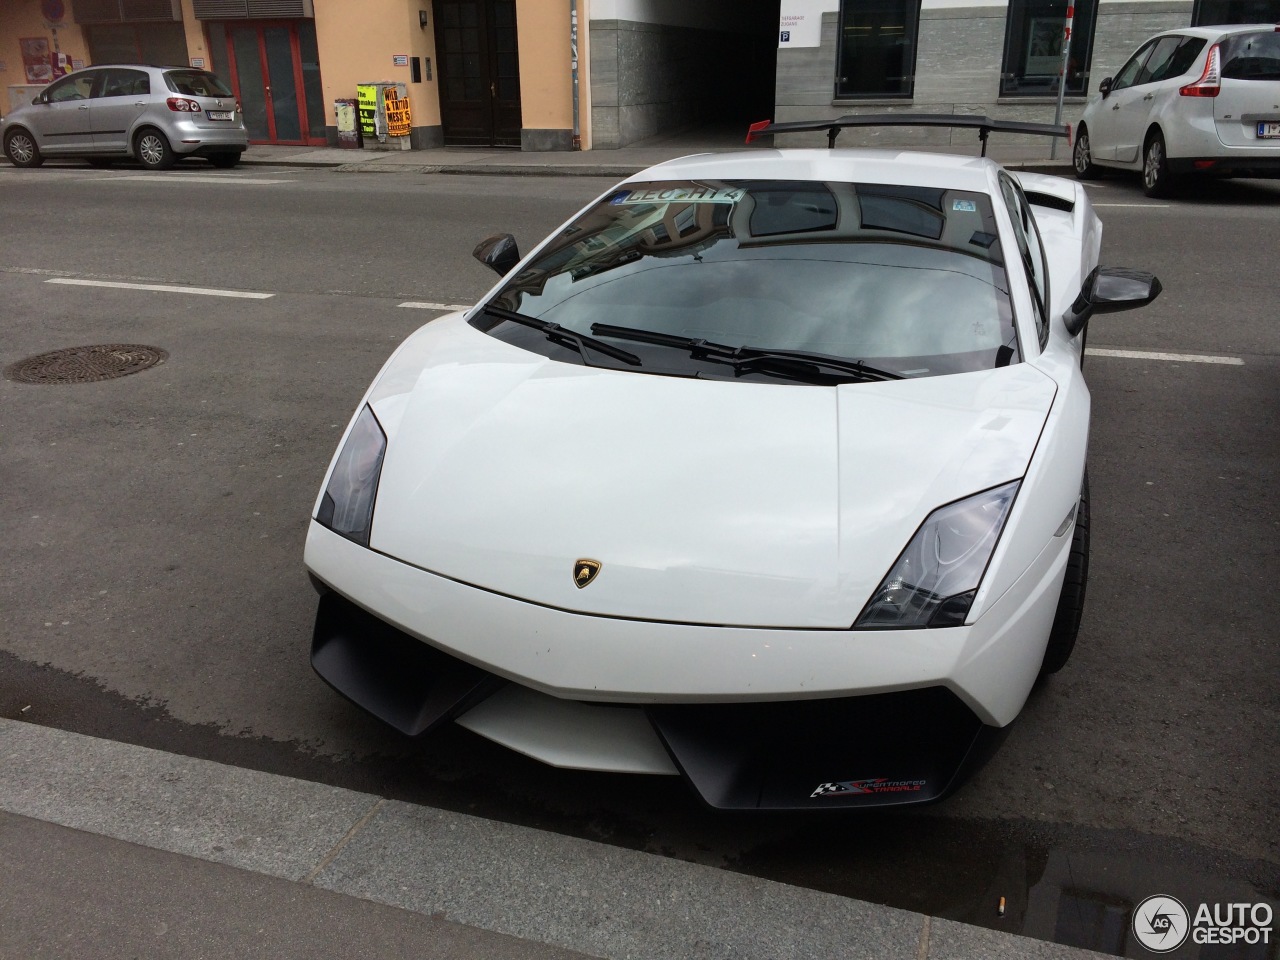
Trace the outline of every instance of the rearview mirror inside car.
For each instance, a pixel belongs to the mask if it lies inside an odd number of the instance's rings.
[[[481,241],[473,250],[473,255],[477,260],[493,269],[500,275],[505,276],[521,259],[515,238],[510,234],[503,233],[491,236]]]
[[[1160,280],[1150,273],[1123,268],[1097,267],[1086,278],[1079,295],[1064,315],[1063,320],[1069,334],[1074,337],[1081,332],[1094,313],[1108,313],[1140,308],[1152,302],[1162,290]]]

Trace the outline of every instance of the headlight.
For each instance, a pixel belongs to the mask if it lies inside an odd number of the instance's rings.
[[[364,546],[368,546],[374,505],[387,440],[371,409],[366,405],[362,410],[337,459],[320,505],[316,520],[333,531]]]
[[[1014,481],[937,509],[929,515],[887,575],[855,623],[853,628],[880,629],[960,626],[964,623],[984,572],[1001,533],[1021,481]]]

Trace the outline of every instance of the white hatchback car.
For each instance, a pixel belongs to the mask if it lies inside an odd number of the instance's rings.
[[[1179,179],[1188,174],[1280,178],[1280,27],[1271,24],[1190,28],[1166,32],[1147,40],[1113,78],[1103,79],[1099,94],[1089,102],[1076,131],[1072,160],[1077,176],[1086,180],[1098,176],[1104,167],[1141,171],[1144,191],[1154,197],[1170,195]]]
[[[1080,183],[1036,174],[1012,175],[987,158],[838,149],[753,151],[692,157],[655,166],[610,189],[522,258],[509,234],[489,239],[475,253],[504,278],[475,308],[431,321],[400,345],[357,406],[312,509],[304,561],[321,595],[312,644],[313,668],[341,694],[410,736],[449,721],[554,766],[684,776],[706,803],[719,808],[818,808],[928,802],[949,793],[1019,713],[1037,678],[1063,667],[1075,642],[1087,582],[1089,393],[1080,366],[1089,314],[1143,306],[1160,291],[1151,275],[1097,267],[1102,228]],[[945,117],[938,124],[1027,132],[1030,125]],[[864,124],[868,117],[827,124],[774,124],[764,134]]]

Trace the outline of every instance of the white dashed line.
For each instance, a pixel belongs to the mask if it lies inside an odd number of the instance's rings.
[[[297,182],[292,179],[251,179],[234,176],[167,175],[130,175],[126,176],[104,176],[83,178],[87,181],[98,182],[143,182],[173,184],[206,183],[230,183],[238,185],[270,185]]]
[[[271,299],[275,294],[159,284],[134,283],[63,278],[52,278],[43,282],[54,284],[139,290],[249,299]]]
[[[1171,353],[1123,350],[1103,348],[1086,348],[1086,357],[1105,357],[1155,360],[1177,362],[1188,362],[1233,365],[1244,365],[1244,361],[1239,358],[1220,356],[1175,354]]]
[[[427,302],[409,301],[398,304],[399,308],[407,308],[422,309],[453,312],[456,311],[465,311],[470,309],[471,305],[446,304]]]

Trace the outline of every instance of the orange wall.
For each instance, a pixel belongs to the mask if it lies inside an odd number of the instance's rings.
[[[27,85],[19,40],[23,38],[42,37],[48,39],[51,51],[56,47],[71,58],[82,60],[88,65],[87,46],[80,27],[72,20],[69,2],[63,26],[55,31],[46,26],[40,11],[40,0],[0,0],[0,61],[4,61],[4,70],[0,72],[0,87]],[[0,107],[8,110],[8,98],[6,93],[0,101]]]
[[[430,0],[381,0],[357,3],[350,0],[314,0],[315,23],[328,124],[334,124],[332,103],[337,98],[355,98],[357,83],[399,80],[408,86],[413,127],[439,125],[440,119],[433,29],[434,25]],[[432,58],[431,80],[416,84],[411,83],[410,67],[393,67],[392,55]],[[426,10],[431,18],[426,28],[419,27],[419,10]]]
[[[531,129],[566,129],[572,127],[572,98],[569,0],[516,0],[520,74],[522,126]],[[584,20],[579,10],[579,31],[581,35]]]

